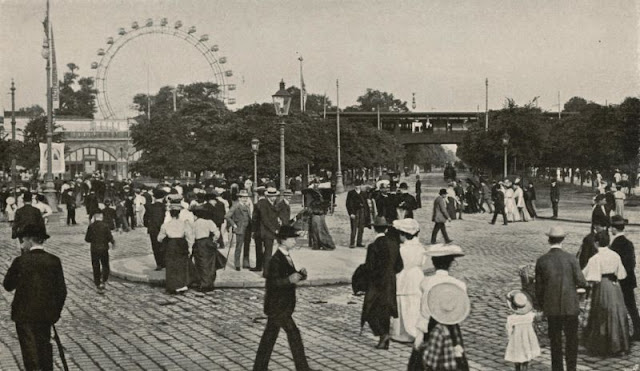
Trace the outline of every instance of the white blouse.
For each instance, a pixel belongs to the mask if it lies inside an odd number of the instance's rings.
[[[583,270],[583,273],[587,281],[600,282],[602,275],[609,274],[615,274],[619,281],[627,277],[627,272],[622,264],[620,256],[615,252],[606,247],[600,247],[597,254],[590,258],[586,266]]]
[[[184,221],[177,219],[172,219],[167,222],[162,224],[160,231],[157,238],[159,242],[163,241],[165,237],[172,238],[185,238],[189,244],[189,246],[193,245],[195,238],[194,240],[193,230],[190,222]]]

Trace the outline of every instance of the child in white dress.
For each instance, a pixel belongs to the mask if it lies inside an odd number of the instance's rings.
[[[506,329],[508,336],[508,343],[505,354],[505,360],[514,363],[516,371],[527,371],[529,362],[541,354],[538,340],[533,327],[533,322],[535,318],[535,312],[532,311],[532,301],[528,294],[519,290],[513,290],[507,294],[507,304],[514,313],[508,316],[506,324]]]

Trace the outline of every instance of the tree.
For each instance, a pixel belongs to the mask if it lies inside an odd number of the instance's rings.
[[[40,106],[36,104],[37,105],[32,105],[28,107],[19,108],[17,112],[16,110],[16,115],[22,116],[26,116],[32,119],[38,116],[44,115],[45,113],[44,109]]]
[[[358,105],[349,107],[344,111],[362,111],[366,112],[377,111],[378,106],[381,112],[408,112],[407,103],[395,98],[393,94],[368,88],[364,95],[357,98]]]
[[[94,81],[92,77],[80,77],[74,72],[80,68],[72,62],[66,65],[70,71],[65,73],[63,79],[60,83],[60,108],[57,113],[58,115],[69,116],[78,116],[88,118],[93,118],[96,111],[96,106],[95,99],[98,91],[94,86]]]
[[[579,112],[583,110],[587,105],[587,101],[583,98],[575,96],[565,103],[564,106],[563,110],[566,112]]]

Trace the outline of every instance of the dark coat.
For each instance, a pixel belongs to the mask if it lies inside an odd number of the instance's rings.
[[[378,238],[367,247],[367,253],[365,263],[365,269],[368,275],[369,281],[367,291],[365,295],[361,319],[361,326],[365,323],[377,316],[398,317],[396,290],[396,274],[400,272],[403,268],[403,264],[402,260],[399,256],[399,244],[388,236],[383,236]]]
[[[552,248],[544,255],[537,259],[535,270],[535,280],[536,298],[545,315],[548,316],[577,316],[579,313],[579,303],[576,288],[586,286],[586,281],[575,257],[560,248]]]
[[[290,225],[291,217],[291,206],[282,200],[276,204],[276,208],[278,212],[278,216],[280,220],[282,225]]]
[[[556,186],[550,186],[550,198],[552,202],[558,202],[560,197],[560,193],[559,188],[556,184]]]
[[[584,269],[588,263],[589,259],[593,256],[598,252],[598,248],[596,244],[596,233],[589,233],[583,240],[579,251],[576,256],[579,262],[580,269]]]
[[[166,212],[165,211],[165,205],[160,202],[155,202],[149,205],[146,205],[146,211],[144,215],[144,226],[146,227],[149,234],[158,234],[160,230],[161,226],[164,222]]]
[[[296,303],[296,285],[289,282],[289,276],[297,271],[295,267],[291,265],[285,255],[278,249],[272,257],[269,263],[269,267],[267,271],[266,284],[266,289],[264,303],[264,313],[268,316],[289,316],[293,313]]]
[[[361,209],[365,217],[360,221],[361,225],[368,226],[371,224],[371,213],[367,197],[364,191],[361,191],[359,195],[355,190],[350,190],[347,195],[346,204],[347,213],[350,215],[356,215]]]
[[[626,288],[633,289],[637,287],[637,279],[635,273],[636,258],[635,257],[635,251],[633,243],[624,236],[619,236],[614,238],[611,244],[610,249],[614,251],[620,255],[622,263],[627,273],[627,277],[619,282],[622,288]]]
[[[225,218],[226,212],[225,206],[221,201],[216,201],[215,205],[213,205],[209,202],[205,203],[203,207],[205,208],[205,212],[204,219],[212,220],[218,228],[221,228]]]
[[[443,223],[447,221],[447,220],[451,218],[447,211],[447,204],[445,199],[443,196],[439,196],[434,199],[432,215],[432,221],[438,223]]]
[[[279,215],[275,205],[272,205],[266,198],[258,201],[254,209],[253,221],[255,228],[259,228],[259,234],[262,239],[272,240],[275,239],[275,235],[279,229],[278,220]]]
[[[23,238],[22,232],[27,225],[39,225],[46,230],[45,223],[40,210],[36,208],[29,204],[25,204],[24,206],[16,210],[15,216],[14,223],[12,227],[12,238]]]
[[[16,258],[8,270],[3,283],[4,288],[8,291],[16,290],[12,305],[11,319],[16,322],[39,322],[54,323],[58,321],[67,293],[62,266],[59,258],[43,250],[31,250]]]
[[[110,230],[114,230],[116,226],[115,222],[116,218],[116,210],[110,207],[104,207],[106,208],[102,210],[104,216],[103,220],[105,224],[106,223]]]
[[[417,180],[415,184],[415,193],[417,194],[421,194],[421,181],[419,180]]]
[[[504,201],[504,193],[499,189],[501,188],[497,188],[493,197],[494,206],[496,210],[500,211],[500,210],[504,209],[505,206]]]
[[[406,210],[405,214],[405,218],[413,218],[413,211],[417,209],[417,203],[416,198],[412,195],[408,193],[400,193],[396,195],[398,204],[397,208],[401,209]]]
[[[96,221],[88,227],[85,237],[85,242],[91,243],[90,244],[91,251],[99,252],[100,251],[104,251],[109,249],[109,243],[114,243],[114,239],[111,233],[111,229],[109,225],[103,221]]]
[[[84,201],[87,214],[92,215],[99,209],[98,200],[97,196],[94,194],[89,193],[85,198],[85,201]]]
[[[610,218],[606,206],[597,205],[593,208],[592,215],[592,225],[596,224],[602,226],[609,227],[611,223],[610,222]],[[604,206],[605,210],[603,212],[603,208]]]

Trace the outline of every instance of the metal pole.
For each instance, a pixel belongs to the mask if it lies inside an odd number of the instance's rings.
[[[305,111],[304,96],[304,90],[303,69],[303,58],[301,55],[298,59],[300,62],[300,111],[303,112]]]
[[[323,119],[326,120],[326,92],[323,97]]]
[[[52,91],[51,84],[51,68],[50,57],[48,57],[46,62],[47,104],[47,167],[45,177],[45,187],[44,192],[49,205],[54,213],[58,213],[56,194],[53,178],[52,159],[52,147],[53,127],[52,129],[53,113]],[[49,2],[47,2],[47,21],[49,18]],[[50,41],[49,32],[47,32],[47,45],[50,45]]]
[[[340,81],[336,80],[337,96],[337,109],[336,113],[337,123],[337,163],[336,186],[336,193],[338,194],[344,192],[344,187],[342,179],[341,158],[340,123],[340,119],[339,96],[339,82]]]
[[[16,133],[15,108],[15,92],[16,88],[15,87],[14,81],[12,78],[11,85],[11,99],[12,109],[11,116],[12,138],[12,144],[15,149]],[[16,152],[13,153],[13,158],[11,162],[12,186],[13,190],[12,193],[15,200],[16,197],[16,177],[17,173],[16,158]]]
[[[485,131],[488,131],[489,118],[488,115],[488,78],[486,78],[485,81],[486,88],[485,95]]]
[[[280,124],[280,191],[282,192],[286,189],[285,184],[285,123],[283,118]]]
[[[254,151],[254,179],[253,186],[254,200],[254,204],[258,202],[257,187],[258,187],[257,170],[257,151]]]
[[[558,118],[561,119],[561,110],[560,95],[560,91],[558,91]]]
[[[503,161],[504,165],[504,169],[503,173],[504,173],[503,179],[507,179],[507,146],[504,146],[504,159]]]
[[[378,103],[377,108],[377,122],[378,130],[380,130],[382,129],[381,122],[380,107]]]
[[[177,97],[177,89],[173,89],[173,111],[176,112],[177,110],[177,100],[176,95]]]

